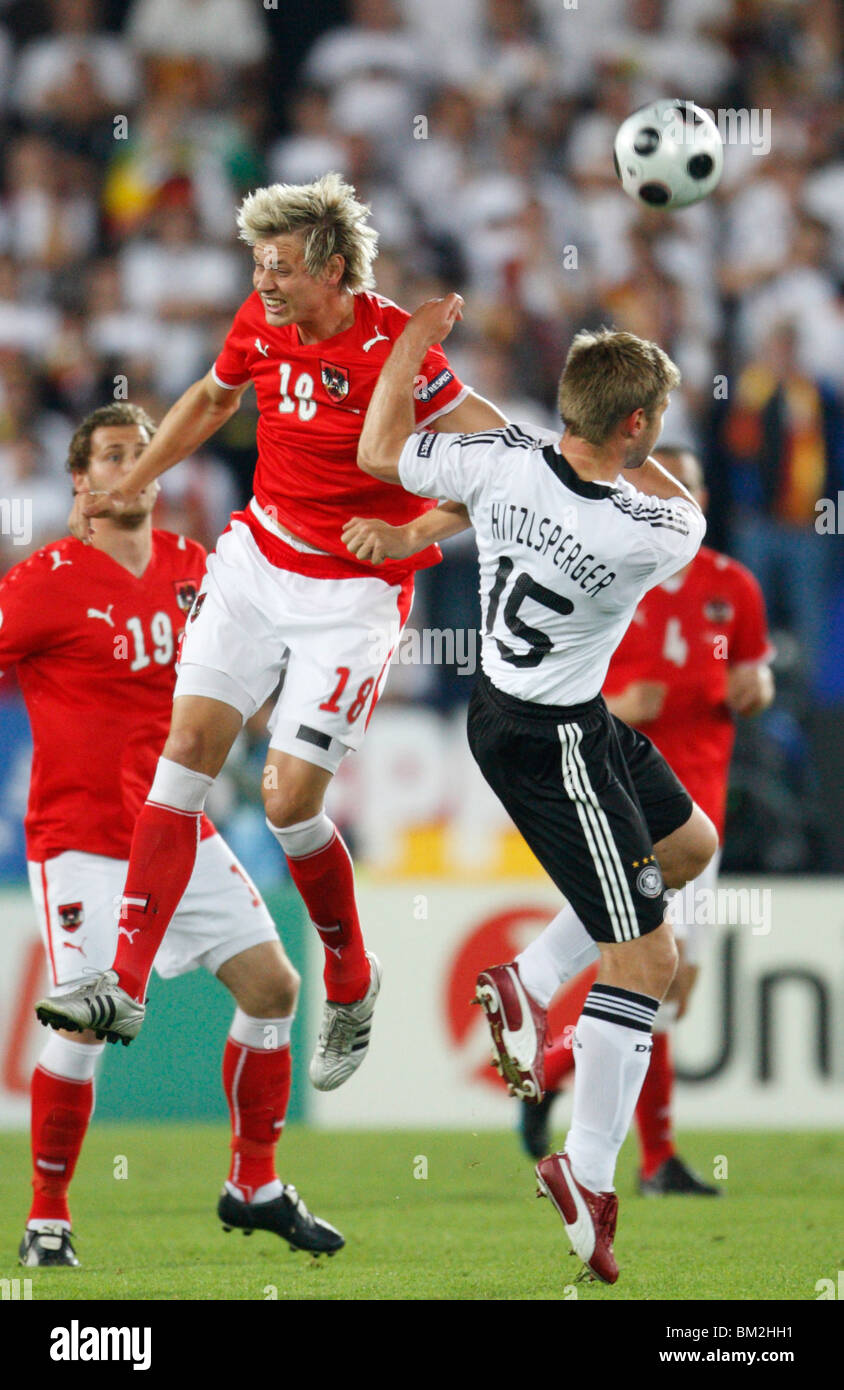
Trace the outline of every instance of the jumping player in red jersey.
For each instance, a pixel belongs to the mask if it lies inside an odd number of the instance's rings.
[[[158,484],[153,481],[117,516],[102,514],[92,525],[91,545],[67,537],[47,546],[11,570],[0,584],[0,668],[15,666],[32,725],[34,753],[26,826],[29,879],[47,958],[53,999],[109,967],[120,935],[132,930],[118,921],[133,827],[153,777],[158,753],[167,735],[178,645],[204,573],[206,553],[198,543],[151,527]],[[237,1006],[223,1055],[223,1082],[232,1120],[232,1161],[217,1211],[227,1228],[266,1229],[283,1236],[296,1248],[332,1253],[344,1244],[338,1231],[309,1213],[293,1187],[281,1185],[273,1162],[290,1092],[290,1030],[300,981],[278,939],[274,923],[255,886],[209,820],[199,821],[196,867],[154,967],[166,979],[203,966],[229,988]],[[67,1192],[94,1107],[94,1073],[109,1015],[105,1008],[90,1029],[55,1032],[44,1048],[30,1083],[34,1197],[19,1254],[23,1265],[76,1265]],[[76,491],[117,488],[155,433],[154,424],[141,408],[122,402],[98,409],[80,425],[71,441],[68,464]]]
[[[361,473],[356,464],[357,441],[380,369],[409,315],[371,290],[377,238],[364,207],[337,174],[329,174],[309,186],[272,185],[246,197],[237,216],[241,238],[252,248],[254,292],[240,308],[214,368],[175,402],[138,464],[109,497],[81,499],[70,522],[73,533],[84,538],[90,519],[108,508],[118,512],[145,486],[200,445],[235,412],[249,383],[254,381],[260,414],[254,499],[222,535],[188,623],[177,682],[170,733],[134,832],[113,972],[57,1002],[44,1001],[43,1013],[66,1027],[89,1027],[103,1008],[112,1010],[110,1030],[130,1040],[142,1025],[145,989],[152,961],[193,870],[199,818],[207,795],[242,724],[284,680],[273,712],[263,794],[267,823],[287,857],[290,872],[325,947],[326,1007],[309,1075],[317,1089],[332,1090],[354,1072],[365,1056],[380,978],[379,964],[365,949],[357,914],[351,857],[323,807],[325,791],[344,754],[359,747],[388,670],[383,652],[395,646],[410,609],[413,570],[441,558],[436,546],[424,545],[426,525],[439,537],[466,524],[461,507],[431,513],[433,504]],[[436,345],[426,354],[414,386],[416,428],[476,431],[506,423],[496,409],[461,386]],[[350,556],[340,535],[351,514],[365,510],[394,524],[413,523],[419,554],[379,568]]]
[[[610,664],[603,691],[609,711],[648,735],[723,837],[730,762],[735,738],[735,718],[756,715],[769,706],[775,695],[764,601],[757,581],[743,565],[703,545],[690,565],[646,594]],[[700,875],[673,898],[669,911],[680,953],[679,969],[654,1022],[652,1057],[635,1112],[641,1151],[639,1184],[642,1194],[719,1195],[720,1189],[701,1180],[675,1151],[672,1120],[674,1074],[669,1039],[674,1024],[686,1014],[706,943],[706,928],[697,919],[711,920],[721,850]],[[541,1158],[550,1148],[550,1110],[565,1078],[574,1070],[569,1024],[576,1022],[580,993],[586,994],[592,977],[588,972],[572,982],[564,1013],[555,1016],[555,1041],[545,1049],[545,1099],[537,1105],[522,1103],[522,1138],[530,1155]],[[690,449],[659,447],[654,456],[684,485],[705,511],[707,496],[699,460]]]

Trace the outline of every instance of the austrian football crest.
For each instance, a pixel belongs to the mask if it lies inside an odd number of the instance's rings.
[[[176,601],[181,611],[185,613],[189,612],[193,605],[196,598],[197,591],[197,587],[194,581],[190,580],[185,580],[181,581],[174,581],[174,587],[176,595]]]
[[[711,599],[704,604],[704,616],[709,623],[723,623],[728,622],[734,617],[734,610],[732,604],[726,599],[716,597]]]
[[[76,902],[59,905],[58,912],[60,924],[63,930],[70,932],[76,931],[82,925],[84,918],[83,902]]]
[[[196,598],[192,606],[189,618],[189,622],[194,622],[198,616],[206,596],[206,593],[201,593]]]
[[[327,394],[334,402],[340,402],[348,396],[350,387],[349,373],[346,369],[321,360],[321,380]]]

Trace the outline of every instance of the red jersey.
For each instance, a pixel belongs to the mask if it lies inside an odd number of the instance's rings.
[[[723,834],[729,767],[735,736],[734,717],[726,703],[728,669],[736,664],[765,661],[773,655],[768,636],[764,600],[756,579],[741,563],[703,546],[678,584],[676,577],[648,591],[637,608],[632,621],[611,662],[603,691],[605,696],[617,696],[633,682],[645,680],[664,683],[668,689],[659,718],[642,726],[694,798]]]
[[[169,728],[179,638],[205,569],[205,551],[196,542],[162,531],[154,531],[150,563],[139,579],[103,551],[68,537],[40,550],[12,569],[0,582],[0,673],[14,664],[31,723],[34,749],[26,825],[27,858],[38,863],[69,850],[128,860],[134,824],[150,786]],[[203,817],[201,837],[214,833],[214,826]]]
[[[254,497],[273,519],[310,545],[344,561],[339,568],[328,562],[307,566],[308,555],[298,567],[323,577],[374,573],[392,583],[442,558],[438,546],[431,546],[408,559],[374,566],[351,555],[340,539],[343,526],[353,515],[377,517],[397,527],[417,518],[434,504],[358,469],[356,455],[363,422],[379,372],[410,315],[387,299],[365,292],[354,296],[355,322],[349,329],[319,343],[301,344],[296,326],[272,327],[267,323],[260,295],[252,293],[239,310],[212,372],[219,384],[230,389],[254,380],[260,416],[257,431],[258,457],[254,481]],[[468,392],[453,374],[441,346],[427,353],[414,387],[416,424],[423,427],[457,406]],[[288,568],[292,548],[278,543],[248,509],[238,517],[248,524],[268,559]]]

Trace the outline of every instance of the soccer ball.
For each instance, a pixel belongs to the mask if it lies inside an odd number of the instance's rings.
[[[675,99],[665,99],[644,107],[631,114],[619,127],[614,144],[615,169],[625,192],[638,203],[665,209],[677,209],[695,204],[713,192],[720,180],[723,168],[723,145],[717,126],[709,114],[691,102]]]

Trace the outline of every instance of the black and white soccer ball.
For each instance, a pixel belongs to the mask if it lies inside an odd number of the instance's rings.
[[[700,201],[712,193],[719,183],[723,168],[723,142],[712,116],[691,102],[677,99],[663,99],[633,112],[619,127],[614,144],[615,169],[625,192],[638,203],[664,209],[684,208]]]

